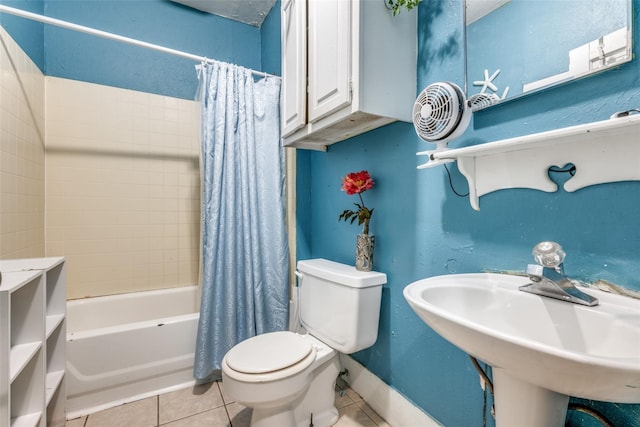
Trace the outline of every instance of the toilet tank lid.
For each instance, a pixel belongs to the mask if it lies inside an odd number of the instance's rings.
[[[302,260],[298,261],[297,266],[298,272],[324,278],[340,284],[357,288],[363,288],[383,285],[388,281],[385,273],[370,271],[358,271],[355,267],[324,259],[318,259]]]

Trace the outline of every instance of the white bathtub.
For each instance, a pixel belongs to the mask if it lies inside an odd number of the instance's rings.
[[[66,379],[67,401],[67,418],[71,419],[124,403],[195,384],[193,369],[196,331],[199,316],[197,304],[197,285],[177,288],[67,301],[67,366]]]

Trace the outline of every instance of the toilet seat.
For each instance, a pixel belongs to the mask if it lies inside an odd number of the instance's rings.
[[[223,364],[233,372],[226,372],[238,379],[247,380],[252,377],[254,381],[282,379],[302,371],[312,364],[316,357],[316,351],[311,342],[298,334],[287,331],[281,331],[259,335],[248,339],[236,345],[226,354]]]

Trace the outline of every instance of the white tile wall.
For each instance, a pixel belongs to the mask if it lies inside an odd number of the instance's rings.
[[[195,284],[198,276],[200,206],[199,165],[199,107],[196,102],[75,81],[44,76],[8,34],[0,28],[0,259],[49,256],[66,256],[68,260],[68,297],[75,298]]]
[[[199,104],[191,101],[46,76],[46,251],[48,256],[65,255],[68,260],[68,298],[76,298],[195,284],[198,276],[200,205],[199,138]]]
[[[45,255],[44,234],[44,171],[45,165],[44,142],[44,76],[37,67],[6,32],[0,26],[0,258],[6,259],[11,258],[40,257]]]

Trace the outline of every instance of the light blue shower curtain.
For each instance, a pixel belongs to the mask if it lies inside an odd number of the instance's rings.
[[[197,379],[218,375],[223,355],[237,343],[255,335],[287,328],[289,303],[288,284],[289,266],[285,219],[285,178],[284,151],[280,144],[279,113],[280,79],[272,77],[254,81],[251,71],[235,65],[220,63],[207,63],[200,66],[199,72],[200,84],[199,95],[202,106],[202,278],[201,308],[196,347],[194,374]]]

